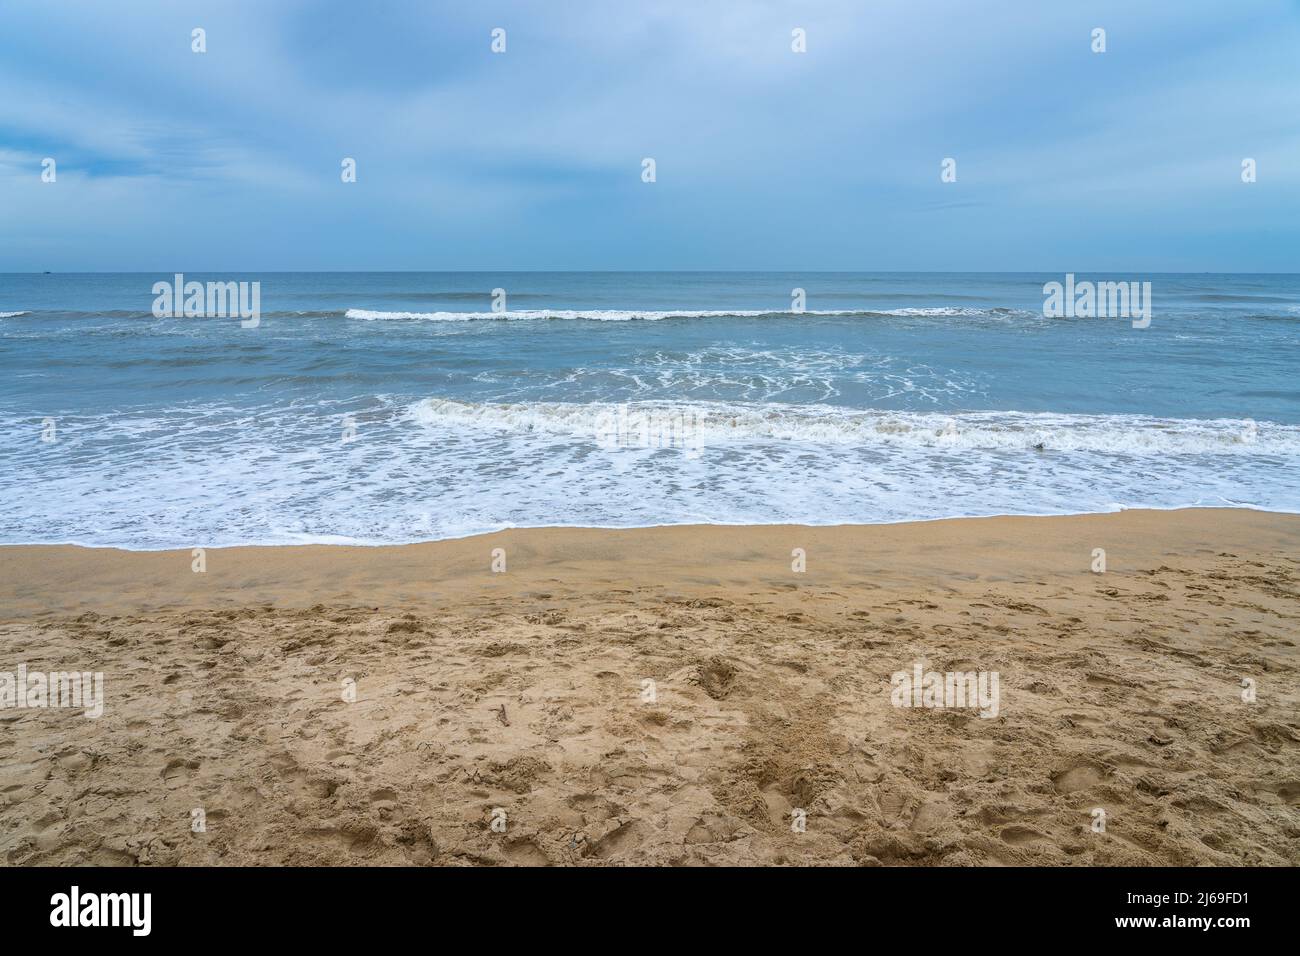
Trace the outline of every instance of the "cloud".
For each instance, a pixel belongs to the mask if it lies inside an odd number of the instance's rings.
[[[1276,238],[1295,231],[1300,145],[1288,126],[1300,99],[1290,66],[1300,33],[1295,5],[1267,0],[1226,5],[1195,0],[1171,9],[1104,1],[1084,8],[1019,0],[973,4],[950,0],[861,2],[517,3],[174,2],[47,4],[17,0],[0,11],[0,200],[29,245],[0,237],[0,269],[286,268],[1057,268],[1056,259],[1118,257],[1139,268],[1176,224],[1196,237],[1177,246],[1184,268],[1287,268]],[[1214,217],[1201,222],[1187,210],[1228,208],[1248,217],[1270,241],[1216,243]],[[1260,158],[1261,182],[1246,188],[1233,177],[1243,155]],[[59,159],[59,183],[40,183],[39,158]],[[358,183],[341,184],[338,165],[344,156],[358,160]],[[958,158],[958,183],[939,183],[939,159]],[[658,162],[658,183],[640,182],[640,161],[650,155]],[[507,53],[490,53],[490,30],[507,29]],[[206,29],[208,53],[191,53],[190,30]],[[1088,48],[1094,26],[1107,28],[1107,53]],[[791,52],[790,31],[807,31],[808,53]],[[1269,198],[1252,206],[1239,191],[1242,187]]]

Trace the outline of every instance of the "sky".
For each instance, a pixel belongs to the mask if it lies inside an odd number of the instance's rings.
[[[1074,0],[635,0],[516,1],[136,0],[0,0],[0,271],[542,270],[1300,271],[1300,0],[1113,2]],[[341,181],[343,158],[356,160],[356,182]],[[1242,183],[1244,158],[1255,159],[1257,182]],[[944,159],[956,160],[956,182],[940,180]],[[206,53],[192,52],[194,28],[206,31]],[[491,51],[493,29],[505,30],[505,53]],[[56,181],[42,182],[43,159],[55,159]],[[806,32],[806,53],[791,50],[794,29]],[[1093,53],[1093,29],[1105,29],[1105,53]],[[656,181],[643,182],[643,158],[654,158]]]

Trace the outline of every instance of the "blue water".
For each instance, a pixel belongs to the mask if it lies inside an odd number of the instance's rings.
[[[0,542],[67,542],[147,548],[314,541],[409,542],[523,525],[639,526],[671,523],[876,522],[964,515],[1101,512],[1127,507],[1238,506],[1300,511],[1300,275],[1080,275],[1077,279],[1150,281],[1153,301],[1150,327],[1134,328],[1128,319],[1045,319],[1043,285],[1060,274],[622,273],[186,274],[187,281],[260,281],[260,323],[248,329],[232,318],[155,318],[153,284],[171,274],[0,276]],[[791,312],[794,288],[806,289],[806,312]],[[492,311],[496,288],[505,289],[504,312]]]

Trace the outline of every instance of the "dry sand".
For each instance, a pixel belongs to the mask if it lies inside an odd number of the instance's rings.
[[[1240,511],[1199,510],[1059,518],[997,518],[872,527],[701,527],[634,530],[535,529],[403,548],[299,547],[207,550],[205,573],[193,573],[191,552],[137,553],[70,547],[0,547],[0,671],[103,671],[107,706],[97,721],[70,709],[0,709],[0,859],[9,864],[1198,864],[1300,864],[1300,731],[1296,636],[1300,602],[1300,517]],[[1000,712],[893,707],[890,675],[919,661],[933,671],[998,671]],[[1093,548],[1106,549],[1107,573],[1091,573]],[[794,548],[806,550],[806,573],[790,570]],[[491,572],[494,548],[505,549],[507,571]],[[1242,702],[1242,678],[1256,682],[1256,702]],[[793,810],[806,811],[806,832],[791,830]],[[1092,830],[1095,809],[1105,810],[1105,833]],[[492,829],[493,809],[504,810],[505,832]],[[205,831],[191,829],[194,809],[205,813]],[[356,702],[343,700],[346,680],[355,680]]]

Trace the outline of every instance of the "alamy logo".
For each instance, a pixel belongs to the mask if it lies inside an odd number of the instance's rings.
[[[1132,318],[1132,328],[1146,328],[1151,323],[1151,281],[1115,282],[1111,281],[1095,283],[1087,280],[1076,283],[1074,273],[1068,273],[1064,283],[1053,281],[1047,283],[1041,288],[1045,297],[1043,313],[1046,318]]]
[[[151,893],[81,893],[78,886],[73,885],[69,893],[54,894],[51,898],[50,924],[55,927],[131,927],[135,936],[149,936],[151,929]]]
[[[700,418],[692,409],[679,409],[633,408],[626,404],[620,404],[615,411],[603,413],[597,425],[597,444],[603,448],[670,448],[683,449],[688,458],[698,458],[702,447]]]
[[[151,311],[156,318],[214,318],[239,317],[241,328],[256,328],[260,323],[260,282],[235,281],[202,283],[197,281],[186,282],[183,274],[175,274],[174,282],[160,281],[153,285],[152,292],[156,297]]]
[[[0,671],[0,708],[41,708],[62,707],[83,709],[86,718],[95,719],[104,714],[103,672],[28,672],[26,664],[19,664],[16,672]]]
[[[998,671],[950,672],[924,671],[922,663],[917,661],[911,671],[896,671],[890,679],[894,689],[891,695],[891,701],[895,707],[942,708],[977,708],[981,718],[997,718],[999,711],[999,695],[1000,676]]]

